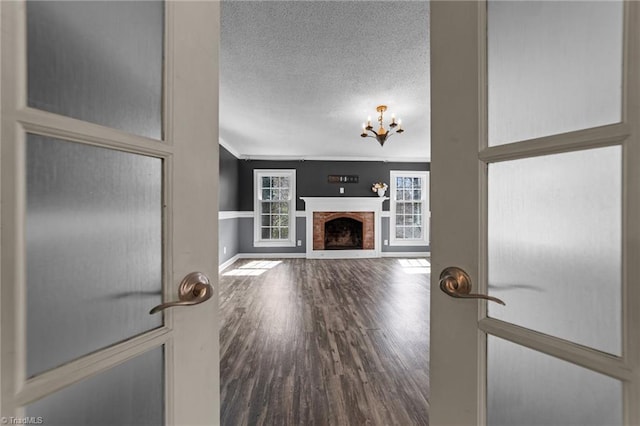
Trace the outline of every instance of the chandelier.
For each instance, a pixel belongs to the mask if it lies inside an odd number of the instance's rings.
[[[377,131],[373,130],[371,123],[371,116],[368,117],[366,126],[363,122],[361,137],[369,137],[377,139],[381,146],[383,146],[386,140],[392,135],[396,133],[400,134],[404,131],[401,124],[401,120],[396,121],[395,114],[392,114],[391,122],[389,125],[389,130],[385,129],[383,122],[383,114],[387,109],[387,105],[379,105],[376,109],[379,115],[377,120],[380,126]],[[394,133],[391,131],[397,127]]]

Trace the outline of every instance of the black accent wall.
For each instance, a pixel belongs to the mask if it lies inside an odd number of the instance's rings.
[[[219,145],[219,211],[238,211],[240,203],[239,170],[239,160],[221,145]]]
[[[351,197],[371,197],[378,196],[370,190],[373,183],[381,181],[389,184],[390,170],[430,171],[430,163],[382,162],[326,161],[277,161],[255,160],[239,160],[239,207],[239,211],[253,211],[253,169],[296,169],[297,201],[296,209],[300,211],[305,209],[304,202],[298,197],[336,197],[340,196]],[[328,175],[359,175],[359,183],[328,183]],[[383,205],[384,211],[389,209],[387,200]],[[344,187],[344,194],[340,194],[339,188]]]

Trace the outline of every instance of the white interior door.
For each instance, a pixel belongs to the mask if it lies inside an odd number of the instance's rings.
[[[219,420],[217,273],[217,142],[219,6],[218,2],[4,2],[0,3],[1,27],[1,235],[1,289],[0,422],[9,424],[86,425],[218,424]],[[198,305],[173,307],[151,316],[153,306],[178,299],[178,287],[183,277],[196,270],[210,276],[214,297]]]
[[[431,424],[550,425],[605,425],[640,424],[640,244],[640,189],[639,90],[640,8],[638,2],[434,2],[431,9],[432,89],[432,235]],[[440,272],[451,265],[467,271],[474,287],[470,291],[503,299],[505,306],[477,299],[452,298],[439,289],[441,283],[452,288],[462,280],[440,279]]]

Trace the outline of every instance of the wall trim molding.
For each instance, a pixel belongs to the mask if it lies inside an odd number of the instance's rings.
[[[239,160],[274,161],[334,161],[377,162],[420,163],[431,163],[431,156],[419,157],[400,157],[396,158],[382,157],[369,157],[361,156],[355,157],[333,156],[313,156],[269,155],[249,155],[241,154],[236,148],[223,138],[219,138],[219,144]]]
[[[238,260],[243,259],[250,259],[273,258],[305,258],[307,253],[238,253],[228,260],[219,265],[219,272],[221,272],[230,266]]]
[[[219,144],[223,147],[237,159],[239,159],[243,158],[243,155],[225,140],[221,138],[219,138]]]
[[[240,158],[244,160],[267,161],[316,161],[363,162],[406,163],[430,163],[431,161],[430,157],[400,157],[396,158],[382,157],[355,157],[333,156],[297,156],[275,155],[246,155]]]
[[[306,258],[306,253],[238,253],[231,258],[219,265],[219,273],[226,269],[238,260],[243,259],[277,258]],[[430,252],[382,252],[380,257],[386,257],[390,258],[394,257],[398,258],[409,257],[425,257],[430,258],[431,254]]]
[[[254,218],[255,214],[253,210],[251,211],[218,211],[218,219],[221,220],[229,219],[248,218]],[[300,218],[306,218],[305,210],[297,210],[295,213],[295,217]]]
[[[431,257],[431,253],[432,252],[429,251],[425,252],[383,252],[381,253],[381,257],[397,257],[399,258],[404,257],[425,257],[429,258]]]
[[[254,215],[253,211],[219,211],[218,214],[218,219],[220,220],[229,219],[248,218],[252,218],[255,216]]]
[[[271,258],[305,258],[307,254],[303,253],[242,253],[238,255],[240,259],[250,259]]]
[[[240,259],[239,254],[237,254],[235,255],[226,261],[219,265],[219,273],[221,272],[230,266],[238,260]]]
[[[254,215],[253,210],[237,211],[228,210],[226,211],[218,211],[218,220],[231,219],[237,219],[249,217],[253,219]],[[305,210],[296,210],[296,217],[302,217],[306,218],[307,214]],[[387,210],[382,210],[380,213],[380,217],[387,218],[391,217],[391,213]]]

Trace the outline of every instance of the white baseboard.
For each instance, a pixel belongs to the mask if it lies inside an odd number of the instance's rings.
[[[430,251],[428,252],[383,252],[381,253],[381,257],[392,257],[403,258],[408,257],[406,258],[417,257],[423,257],[430,258]]]
[[[243,254],[238,254],[239,258],[255,259],[258,258],[305,258],[307,253],[241,253]]]
[[[254,259],[277,258],[305,258],[307,253],[238,253],[230,259],[219,265],[219,272],[221,272],[230,266],[238,260],[243,259]]]
[[[219,272],[221,272],[230,266],[238,260],[243,259],[281,258],[307,258],[306,253],[239,253],[228,260],[219,265]],[[430,257],[430,252],[382,252],[381,257],[409,258],[418,257]]]
[[[236,254],[236,255],[219,265],[219,272],[221,272],[225,269],[230,266],[238,260],[240,259],[240,254]]]

